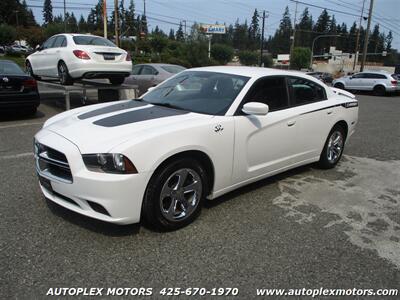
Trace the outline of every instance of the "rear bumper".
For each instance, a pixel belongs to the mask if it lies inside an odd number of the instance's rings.
[[[50,176],[43,172],[36,166],[36,170],[39,176],[46,179],[46,183],[41,178],[40,187],[45,197],[54,202],[68,209],[83,215],[103,221],[118,224],[128,224],[140,222],[140,218],[142,201],[148,178],[148,173],[132,174],[127,175],[102,173],[89,171],[84,165],[80,151],[73,143],[55,133],[42,129],[35,137],[36,141],[65,154],[72,174],[73,180],[69,183]]]
[[[79,62],[74,62],[67,65],[69,73],[73,78],[83,78],[81,77],[90,78],[105,78],[103,77],[85,77],[85,74],[97,74],[97,76],[104,76],[106,77],[110,75],[120,74],[122,75],[129,76],[132,68],[132,64],[130,61],[116,62],[110,62],[104,63],[100,62],[96,62],[89,60],[85,61],[80,59]]]
[[[82,77],[88,79],[102,78],[115,77],[127,77],[131,74],[128,72],[101,72],[95,71],[97,72],[88,72],[84,73]]]
[[[16,94],[0,95],[0,109],[14,109],[28,107],[38,107],[40,104],[40,99],[39,94],[33,93],[29,93],[31,94]]]

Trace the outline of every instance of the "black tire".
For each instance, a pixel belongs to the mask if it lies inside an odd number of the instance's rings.
[[[26,71],[30,76],[36,80],[40,80],[41,78],[38,76],[37,76],[34,74],[32,66],[29,61],[26,61],[25,67]]]
[[[386,90],[384,86],[380,85],[376,86],[375,86],[373,90],[373,94],[377,96],[384,96],[386,94]]]
[[[125,78],[125,77],[120,76],[118,77],[110,77],[109,80],[111,84],[116,85],[120,85],[124,82]]]
[[[345,90],[345,88],[343,84],[341,83],[335,83],[334,87],[340,89]]]
[[[68,69],[66,65],[62,60],[58,65],[58,74],[61,86],[62,85],[72,85],[73,83],[73,79],[70,75]]]
[[[147,224],[156,229],[166,231],[176,230],[189,224],[195,220],[200,214],[205,197],[208,194],[207,175],[204,168],[198,161],[188,158],[180,158],[165,165],[155,172],[150,180],[146,190],[142,207],[142,216]],[[170,210],[166,211],[167,207],[171,208],[173,205],[173,201],[175,201],[173,212],[177,212],[178,204],[183,204],[178,200],[173,200],[172,197],[163,197],[162,194],[165,188],[175,191],[175,195],[179,194],[179,190],[174,188],[178,185],[181,179],[180,175],[174,175],[183,170],[189,170],[188,174],[181,187],[184,187],[185,182],[190,182],[190,176],[197,185],[201,188],[201,192],[196,194],[196,192],[193,193],[193,198],[187,202],[195,200],[196,206],[192,205],[190,209],[185,210],[181,209],[182,212],[187,211],[187,216],[180,218],[174,214],[168,217]],[[176,182],[176,186],[173,188],[169,188],[170,182],[174,180],[174,176],[178,176],[180,179]],[[195,177],[189,173],[196,174],[196,182]],[[184,196],[182,191],[180,191]]]
[[[334,168],[340,160],[342,156],[345,144],[346,137],[346,133],[344,128],[340,125],[335,125],[330,132],[327,138],[323,149],[320,155],[320,159],[318,163],[319,167],[323,169],[327,169]],[[332,142],[339,133],[341,142],[339,142],[340,152],[336,146],[331,144]]]

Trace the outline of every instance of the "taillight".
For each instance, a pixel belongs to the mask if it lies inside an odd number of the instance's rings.
[[[131,61],[132,60],[131,56],[129,52],[127,52],[126,59],[126,61]]]
[[[397,85],[398,81],[397,83],[397,80],[393,80],[391,81],[392,85]]]
[[[88,54],[84,51],[80,50],[74,50],[73,52],[76,57],[80,59],[84,59],[89,60],[90,58]]]
[[[23,83],[24,88],[37,88],[37,83],[35,79],[26,79],[28,80],[24,80]]]

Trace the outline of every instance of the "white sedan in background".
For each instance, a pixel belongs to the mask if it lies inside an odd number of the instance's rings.
[[[61,84],[66,85],[72,84],[75,79],[83,79],[108,78],[112,84],[122,84],[124,80],[131,73],[132,65],[130,54],[124,50],[119,48],[110,41],[102,37],[92,35],[72,34],[60,34],[51,37],[35,50],[37,51],[26,58],[26,68],[31,76],[40,77],[48,77],[59,78]]]
[[[333,168],[341,158],[345,143],[354,131],[358,117],[358,101],[348,92],[331,88],[314,78],[301,73],[263,68],[237,67],[206,67],[183,71],[159,85],[138,99],[102,104],[80,108],[62,113],[48,120],[35,138],[35,160],[41,188],[45,197],[69,209],[84,215],[112,223],[125,224],[139,222],[142,217],[156,227],[169,230],[180,228],[193,221],[199,215],[204,199],[213,199],[247,184],[302,165],[317,162],[323,168]]]

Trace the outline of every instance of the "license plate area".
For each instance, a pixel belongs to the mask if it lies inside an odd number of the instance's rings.
[[[115,55],[111,54],[103,54],[104,61],[105,60],[115,60]]]

